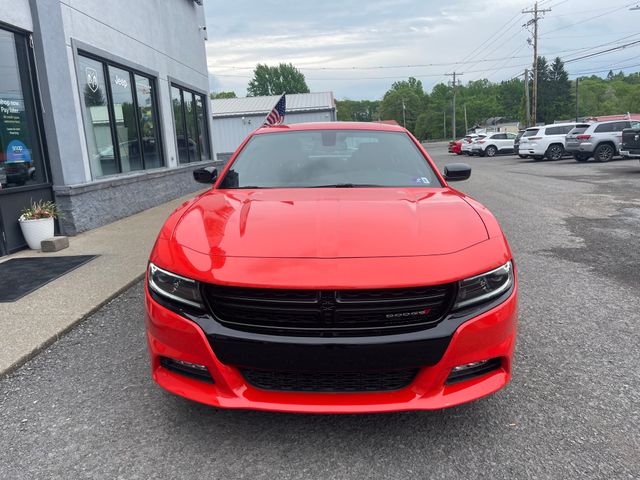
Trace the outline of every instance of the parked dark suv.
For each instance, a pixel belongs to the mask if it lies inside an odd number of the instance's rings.
[[[633,123],[632,128],[624,129],[622,133],[622,141],[620,149],[620,153],[625,157],[634,158],[640,158],[640,122]]]

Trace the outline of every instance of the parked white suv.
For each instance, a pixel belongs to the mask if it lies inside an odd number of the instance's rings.
[[[485,138],[476,140],[472,145],[470,154],[475,155],[492,157],[500,153],[514,153],[514,143],[517,135],[509,132],[497,132],[488,134]]]
[[[528,128],[520,139],[519,150],[519,154],[531,156],[536,160],[541,160],[545,157],[550,160],[560,160],[565,153],[566,148],[565,143],[566,135],[577,126],[575,122],[567,123],[553,124]]]

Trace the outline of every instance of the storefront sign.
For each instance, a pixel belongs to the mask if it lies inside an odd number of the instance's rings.
[[[87,67],[88,68],[85,68],[86,79],[87,85],[91,91],[95,93],[98,90],[99,86],[97,72],[95,69]]]

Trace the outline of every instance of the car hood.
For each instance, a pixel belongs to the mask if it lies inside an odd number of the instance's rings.
[[[488,239],[486,228],[476,211],[456,192],[449,189],[391,188],[373,189],[272,189],[250,190],[212,190],[196,200],[183,215],[173,231],[172,240],[181,246],[201,253],[232,257],[295,258],[351,258],[417,256],[447,254],[462,250]]]

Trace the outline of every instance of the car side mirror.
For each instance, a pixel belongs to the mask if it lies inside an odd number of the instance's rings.
[[[203,168],[199,168],[193,171],[193,176],[195,181],[199,183],[207,184],[211,184],[215,183],[218,177],[217,168],[213,167],[205,167]]]
[[[462,163],[455,163],[444,166],[444,176],[445,180],[449,182],[456,181],[461,181],[466,180],[470,177],[471,173],[471,168],[468,164]]]

